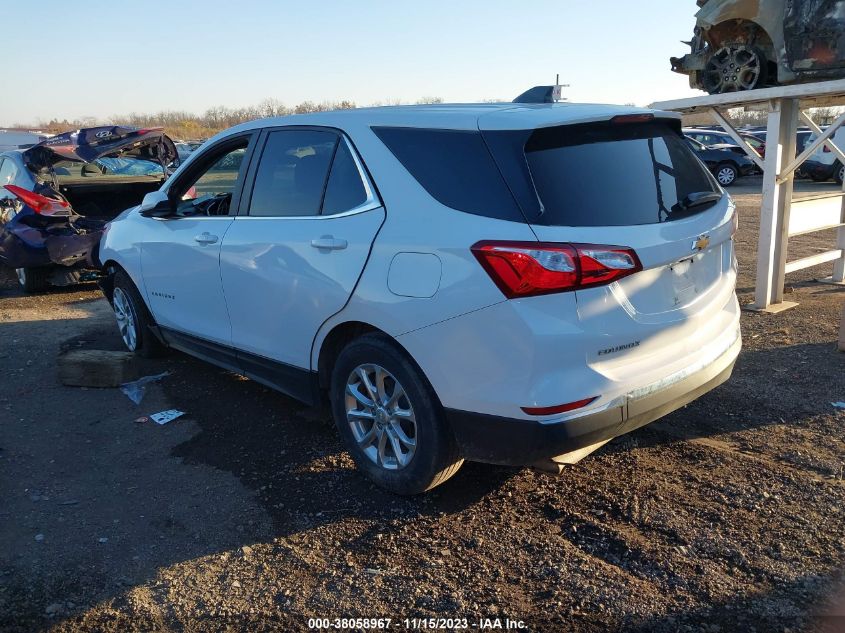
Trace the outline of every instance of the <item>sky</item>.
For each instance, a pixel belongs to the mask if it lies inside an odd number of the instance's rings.
[[[291,106],[301,102],[350,100],[359,105],[440,97],[447,102],[472,102],[491,99],[510,100],[530,86],[553,83],[557,72],[568,87],[564,93],[571,101],[644,104],[693,95],[685,76],[670,72],[668,58],[690,50],[679,41],[691,39],[696,8],[695,0],[650,0],[646,3],[621,0],[452,0],[383,1],[288,0],[145,0],[141,2],[39,0],[37,12],[28,2],[12,2],[3,7],[3,95],[0,99],[0,125],[89,117],[105,120],[112,115],[178,110],[200,113],[213,106],[243,107],[271,97]]]

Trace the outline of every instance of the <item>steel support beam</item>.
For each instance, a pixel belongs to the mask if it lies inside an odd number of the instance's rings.
[[[790,204],[792,199],[794,173],[785,171],[796,155],[796,140],[799,116],[799,104],[796,98],[784,98],[770,102],[769,108],[763,190],[758,248],[757,276],[755,290],[755,303],[749,308],[761,311],[780,311],[795,304],[789,305],[783,304]]]
[[[711,114],[717,122],[731,137],[738,146],[745,151],[749,158],[755,162],[761,170],[765,169],[764,162],[759,153],[745,141],[734,127],[717,108],[711,108]]]

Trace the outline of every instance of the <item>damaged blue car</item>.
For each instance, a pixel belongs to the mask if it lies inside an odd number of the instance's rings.
[[[99,275],[98,245],[106,224],[124,210],[138,204],[147,193],[159,189],[178,157],[175,145],[161,128],[142,129],[119,126],[106,126],[79,130],[52,137],[27,149],[0,153],[0,263],[16,269],[18,279],[25,292],[39,292],[52,285],[64,286],[95,278]]]

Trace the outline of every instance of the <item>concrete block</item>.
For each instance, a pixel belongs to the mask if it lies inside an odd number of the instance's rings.
[[[59,378],[62,384],[72,386],[95,387],[99,388],[116,387],[123,383],[131,381],[137,378],[137,371],[134,364],[134,354],[130,352],[80,349],[68,351],[58,357],[58,368]]]

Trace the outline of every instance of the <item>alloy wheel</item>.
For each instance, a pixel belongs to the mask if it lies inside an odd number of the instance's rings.
[[[414,409],[404,388],[392,374],[378,364],[363,364],[353,369],[347,380],[345,394],[346,417],[354,438],[363,453],[376,465],[387,470],[399,470],[410,464],[416,449],[418,433]]]
[[[137,338],[136,321],[130,301],[125,292],[120,288],[115,288],[113,295],[113,307],[118,327],[122,338],[125,344],[130,351],[135,351],[137,343]]]
[[[702,84],[706,91],[711,94],[751,90],[762,85],[765,74],[765,59],[759,50],[743,45],[734,45],[721,48],[707,61],[702,78]]]

